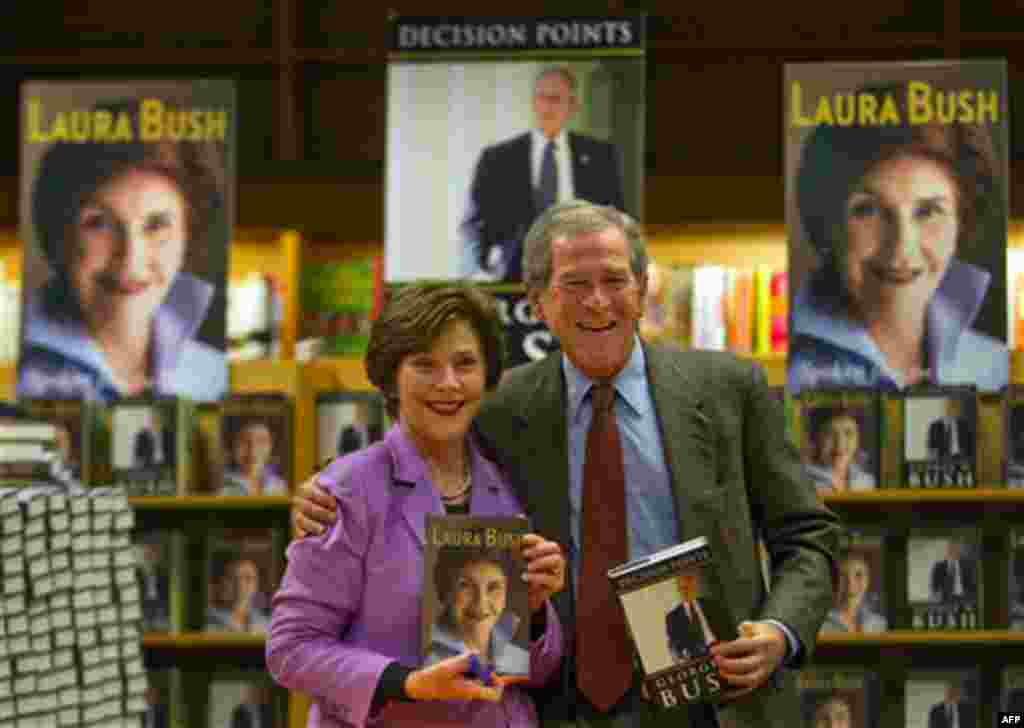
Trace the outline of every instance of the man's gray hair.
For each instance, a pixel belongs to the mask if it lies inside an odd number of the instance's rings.
[[[544,290],[550,284],[553,270],[552,243],[557,239],[602,232],[609,229],[620,230],[630,247],[630,267],[637,281],[644,281],[647,272],[648,258],[645,243],[638,223],[628,215],[611,206],[601,206],[582,200],[569,200],[552,205],[534,221],[524,239],[522,260],[523,278],[528,290]]]

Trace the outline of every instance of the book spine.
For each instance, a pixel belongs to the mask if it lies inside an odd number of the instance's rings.
[[[187,586],[190,582],[190,576],[188,572],[189,562],[186,552],[187,545],[184,531],[174,530],[168,534],[167,544],[169,552],[167,555],[169,571],[169,632],[174,633],[186,631],[186,600],[191,593]]]
[[[671,268],[669,276],[667,303],[667,324],[669,333],[683,349],[688,348],[692,345],[693,329],[693,317],[694,295],[693,288],[694,268],[688,264],[682,264]]]
[[[788,346],[788,273],[783,270],[777,270],[772,273],[770,281],[771,313],[770,327],[771,349],[772,353],[786,353]]]
[[[1020,270],[1014,277],[1014,283],[1013,294],[1010,299],[1014,301],[1013,324],[1011,328],[1011,335],[1014,339],[1010,344],[1011,348],[1020,349],[1024,349],[1024,270]]]
[[[720,266],[704,266],[695,270],[694,281],[693,342],[693,349],[725,350],[727,341],[726,304],[726,270]]]
[[[194,404],[190,400],[179,398],[175,404],[175,421],[176,425],[175,440],[175,494],[180,496],[185,494],[189,491],[193,474],[192,461],[192,444],[196,439],[194,409]]]
[[[755,354],[759,356],[771,354],[771,313],[770,309],[771,301],[771,269],[766,266],[758,266],[754,272],[755,292],[755,308],[756,312],[755,329]]]
[[[740,269],[735,272],[735,337],[731,344],[732,350],[739,354],[750,355],[753,351],[754,317],[754,293],[753,274],[750,269]]]

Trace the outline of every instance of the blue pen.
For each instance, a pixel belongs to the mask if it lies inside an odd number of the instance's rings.
[[[478,655],[474,653],[470,657],[470,661],[469,668],[467,673],[477,679],[485,685],[490,687],[493,683],[493,671],[481,661]]]

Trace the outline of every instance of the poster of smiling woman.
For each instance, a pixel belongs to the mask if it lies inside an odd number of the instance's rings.
[[[229,388],[225,347],[225,278],[234,207],[235,93],[233,83],[221,81],[142,81],[138,82],[30,82],[21,87],[21,126],[20,235],[25,251],[21,340],[17,382],[17,396],[113,401],[125,397],[177,395],[200,401],[220,400]]]
[[[796,64],[785,67],[786,215],[791,286],[790,345],[786,376],[789,392],[855,386],[898,392],[915,385],[975,385],[980,391],[1001,391],[1009,381],[1009,356],[1006,344],[1006,281],[1008,105],[1005,63],[997,61],[919,63]]]

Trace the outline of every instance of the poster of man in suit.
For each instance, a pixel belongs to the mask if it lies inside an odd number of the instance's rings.
[[[1002,671],[1001,690],[1001,710],[1006,711],[1024,712],[1024,669],[1018,666],[1008,666]]]
[[[709,655],[709,647],[717,640],[708,623],[703,606],[703,601],[699,596],[699,574],[692,570],[681,574],[676,578],[680,596],[679,604],[666,615],[665,626],[669,650],[676,662],[681,662]]]
[[[933,595],[940,603],[953,604],[957,602],[972,602],[978,598],[977,560],[965,553],[964,545],[956,540],[951,540],[947,543],[945,558],[936,561],[932,566],[930,578],[930,587]]]
[[[522,280],[522,238],[537,215],[554,202],[576,198],[616,207],[638,218],[642,211],[645,105],[644,19],[639,16],[602,19],[496,18],[398,18],[393,22],[391,62],[388,69],[388,121],[385,214],[385,278],[389,284],[420,279],[468,278],[482,282],[516,283]]]
[[[907,544],[907,561],[908,565],[907,598],[911,613],[911,624],[914,629],[979,629],[982,587],[981,563],[978,557],[980,540],[975,528],[935,527],[911,529]]]
[[[977,675],[973,670],[949,671],[916,670],[909,673],[905,688],[905,725],[909,728],[975,728],[978,724],[978,705]]]
[[[916,488],[974,488],[977,482],[976,467],[977,406],[973,389],[966,387],[926,390],[907,396],[904,401],[904,477],[906,486]]]
[[[207,725],[211,728],[283,728],[285,724],[285,714],[284,696],[272,686],[268,677],[253,669],[222,670],[211,675],[209,685],[208,714]]]
[[[335,392],[321,392],[317,397],[317,462],[325,465],[334,459],[364,448],[381,439],[384,433],[385,417],[383,400],[376,393],[339,391]]]
[[[522,241],[533,219],[554,202],[576,198],[621,209],[625,207],[618,149],[615,144],[586,133],[569,130],[582,105],[580,83],[577,70],[566,64],[541,65],[533,75],[531,96],[532,124],[528,130],[484,147],[474,169],[466,215],[460,226],[464,271],[476,279],[514,282],[522,280]]]
[[[179,486],[178,473],[178,434],[177,425],[186,403],[174,398],[124,398],[108,407],[108,413],[111,442],[109,458],[114,481],[126,487],[130,495],[177,495]]]

